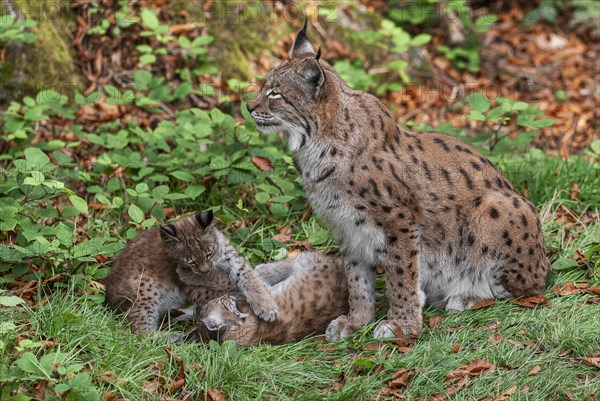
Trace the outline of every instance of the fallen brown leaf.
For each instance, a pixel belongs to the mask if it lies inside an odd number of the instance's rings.
[[[570,190],[570,199],[573,200],[577,200],[579,196],[580,191],[580,187],[578,183],[576,182],[572,182]]]
[[[389,381],[388,382],[388,386],[391,387],[403,387],[407,385],[409,379],[412,374],[413,373],[409,371],[405,368],[401,368],[401,369],[394,373],[393,378]]]
[[[171,381],[168,386],[169,393],[173,394],[174,393],[181,389],[185,384],[185,379],[179,379],[175,381]]]
[[[586,302],[587,304],[600,303],[600,297],[591,297],[586,300]]]
[[[197,25],[195,24],[197,23],[183,23],[185,24],[181,24],[173,25],[169,26],[169,32],[174,35],[179,35],[183,33],[186,33],[195,29]]]
[[[600,357],[582,357],[580,359],[589,364],[599,369],[600,369]]]
[[[490,372],[495,369],[495,365],[485,360],[477,360],[477,359],[470,362],[465,368],[465,369],[471,376],[475,376],[482,372],[485,374]]]
[[[273,236],[273,238],[272,239],[283,243],[287,243],[290,242],[291,238],[291,231],[290,227],[286,225],[281,229],[277,235]]]
[[[564,393],[570,401],[576,401],[576,399],[571,392],[567,391],[564,392]]]
[[[531,369],[528,373],[528,376],[533,376],[537,374],[541,369],[542,368],[538,365],[537,365]]]
[[[447,332],[455,332],[463,329],[467,327],[464,325],[458,325],[460,326],[456,326],[442,329],[442,331]]]
[[[499,397],[496,398],[492,401],[504,401],[517,392],[517,386],[515,385],[513,385],[502,393]]]
[[[463,384],[467,381],[469,377],[477,376],[481,373],[484,374],[488,373],[494,370],[496,366],[488,361],[484,360],[472,360],[469,364],[460,366],[454,370],[449,372],[446,377],[446,381],[453,382],[457,384]]]
[[[89,203],[88,206],[91,209],[96,211],[101,210],[107,209],[107,205],[98,203]]]
[[[209,398],[213,401],[227,401],[227,398],[225,394],[220,391],[216,389],[210,388],[207,393],[208,393]]]
[[[253,156],[251,159],[253,164],[262,171],[274,170],[271,162],[268,158],[260,156]]]
[[[515,299],[511,299],[510,302],[521,306],[532,308],[536,307],[537,305],[544,304],[548,301],[548,298],[543,295],[539,294],[540,295],[536,295],[528,297]]]
[[[386,396],[392,397],[396,400],[405,400],[406,398],[407,397],[401,394],[401,390],[399,388],[395,388],[385,387],[382,390],[382,394]]]
[[[440,316],[432,316],[431,318],[430,316],[428,323],[429,327],[434,328],[440,324],[444,319],[444,317]]]
[[[588,288],[588,292],[589,291],[596,294],[600,295],[600,286],[596,286]]]
[[[562,288],[558,287],[553,288],[552,291],[556,294],[560,296],[565,296],[570,295],[574,293],[579,292],[583,289],[585,289],[589,288],[589,284],[587,283],[581,283],[572,282],[565,284]]]
[[[496,301],[495,299],[491,299],[487,300],[484,300],[479,302],[470,307],[471,310],[475,310],[495,305]]]
[[[488,344],[491,345],[499,342],[503,340],[504,339],[502,335],[498,333],[492,333],[488,339]]]
[[[462,347],[457,343],[453,343],[451,347],[451,351],[454,353],[458,353],[461,349]]]
[[[386,343],[382,342],[373,342],[363,346],[363,350],[368,351],[378,351],[383,349],[387,347]]]
[[[567,349],[567,350],[557,355],[559,357],[563,357],[568,355],[572,353],[573,352],[572,349]]]
[[[106,392],[103,397],[105,401],[112,401],[116,398],[116,394],[115,394],[111,392]]]

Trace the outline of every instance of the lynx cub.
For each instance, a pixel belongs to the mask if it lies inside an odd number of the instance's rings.
[[[315,252],[302,254],[291,260],[256,266],[257,274],[272,286],[270,290],[280,310],[280,318],[274,322],[266,322],[258,319],[249,307],[246,301],[235,295],[226,295],[210,301],[197,312],[197,326],[200,337],[204,340],[213,339],[221,341],[232,340],[243,346],[251,346],[261,343],[282,344],[303,338],[309,335],[324,333],[329,322],[334,318],[348,311],[348,294],[342,258],[328,256]]]
[[[171,309],[179,307],[188,302],[203,304],[210,300],[239,289],[248,302],[253,311],[262,319],[272,321],[278,318],[278,309],[265,284],[256,277],[254,270],[249,264],[240,261],[232,256],[235,250],[223,234],[213,225],[213,213],[209,211],[189,216],[162,227],[141,232],[135,239],[128,243],[122,253],[114,262],[111,272],[105,281],[106,295],[108,302],[113,308],[125,312],[135,332],[147,333],[156,330],[163,316]]]
[[[259,93],[247,106],[257,125],[264,132],[282,131],[288,134],[289,147],[313,210],[328,224],[341,246],[346,259],[350,312],[332,321],[327,330],[330,340],[346,336],[367,324],[374,317],[374,266],[383,266],[387,276],[387,290],[390,306],[387,318],[379,324],[374,333],[375,338],[393,337],[399,328],[407,334],[417,334],[422,328],[421,309],[426,302],[451,310],[464,310],[481,299],[531,295],[542,291],[550,268],[536,208],[515,190],[502,174],[475,149],[452,137],[433,132],[413,133],[398,128],[392,115],[374,96],[348,87],[330,65],[321,59],[307,38],[305,27],[298,33],[288,61],[267,73]]]

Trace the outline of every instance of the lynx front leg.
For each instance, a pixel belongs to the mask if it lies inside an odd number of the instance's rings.
[[[233,246],[229,246],[220,259],[215,262],[215,267],[227,273],[232,283],[237,287],[248,302],[251,308],[258,317],[266,321],[274,321],[278,319],[279,315],[279,310],[277,305],[265,282],[261,279],[250,264],[234,250]]]
[[[348,282],[349,300],[349,313],[338,317],[330,323],[326,331],[326,337],[327,341],[334,341],[346,337],[351,334],[360,329],[371,321],[374,316],[375,308],[375,271],[370,267],[353,261],[346,265],[346,274]]]
[[[406,335],[416,335],[422,330],[422,309],[425,300],[425,296],[419,285],[419,259],[418,252],[414,238],[416,233],[412,230],[402,239],[395,236],[389,237],[395,241],[388,240],[387,252],[383,264],[387,279],[387,294],[390,306],[386,320],[381,321],[374,332],[374,338],[384,338],[397,337],[397,330],[400,329]]]

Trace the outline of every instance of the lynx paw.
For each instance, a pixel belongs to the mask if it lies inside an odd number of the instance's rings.
[[[279,310],[277,304],[270,298],[267,299],[253,300],[255,302],[249,302],[251,308],[256,315],[261,319],[265,321],[270,322],[276,321],[279,317]]]
[[[378,325],[374,331],[373,336],[376,339],[394,338],[398,337],[397,332],[398,329],[402,330],[403,334],[408,338],[410,338],[418,334],[421,330],[421,324],[414,323],[402,322],[398,320],[382,320]]]
[[[326,330],[326,341],[331,342],[335,341],[348,336],[361,328],[351,323],[346,315],[342,315],[330,322]]]

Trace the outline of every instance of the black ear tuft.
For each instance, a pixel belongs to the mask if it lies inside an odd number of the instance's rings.
[[[296,35],[295,41],[290,52],[290,58],[299,58],[309,56],[314,56],[316,54],[314,48],[310,42],[308,38],[306,33],[308,25],[308,18],[306,15],[303,27]]]
[[[320,45],[317,51],[316,58],[315,56],[316,60],[319,60],[321,56],[321,48]]]
[[[207,210],[209,211],[200,212],[196,213],[195,216],[197,222],[201,227],[206,228],[213,222],[213,218],[214,218],[212,210]]]

